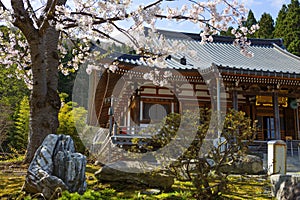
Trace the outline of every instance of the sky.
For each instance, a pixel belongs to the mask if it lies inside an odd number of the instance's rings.
[[[288,4],[292,1],[288,0],[250,0],[246,0],[245,2],[245,6],[253,11],[256,19],[259,20],[261,16],[264,12],[271,14],[274,20],[276,20],[277,15],[283,4]]]
[[[284,3],[285,4],[289,4],[290,2],[290,0],[240,0],[240,2],[244,2],[246,7],[252,9],[253,13],[254,12],[256,19],[260,18],[261,15],[265,12],[269,13],[274,17],[272,18],[276,18],[278,12]],[[141,2],[145,4],[145,3],[149,2],[153,2],[155,0],[132,0],[135,2]],[[6,5],[8,5],[10,1],[11,0],[0,0]],[[33,0],[34,3],[34,1],[36,2],[40,1],[45,2],[45,0]],[[179,3],[180,0],[178,0]],[[201,0],[204,1],[206,0]]]
[[[251,9],[257,21],[260,19],[263,13],[270,13],[274,21],[276,21],[277,16],[283,4],[289,5],[288,4],[292,1],[290,0],[241,0],[238,2],[244,2],[246,8],[249,10]],[[158,28],[176,31],[199,32],[199,28],[198,27],[188,23],[184,22],[180,22],[176,24],[168,22],[164,22],[163,24],[159,23],[158,24]]]
[[[272,16],[274,21],[275,21],[279,11],[281,8],[283,4],[289,4],[291,0],[239,0],[239,2],[244,2],[246,8],[251,9],[253,12],[256,19],[259,20],[261,16],[264,12],[268,13]],[[162,29],[177,31],[192,32],[199,32],[199,30],[198,26],[191,24],[193,23],[182,22],[172,23],[165,20],[161,24],[160,21],[157,25],[157,28]],[[150,3],[156,1],[154,0],[133,0],[133,1],[136,5],[138,4],[142,4],[147,5]],[[181,8],[182,4],[182,2],[186,2],[187,1],[177,0],[173,2],[171,7],[176,6],[178,6],[178,8]],[[10,0],[1,0],[5,5],[9,4]],[[33,2],[37,3],[41,2],[45,2],[45,0],[33,0]],[[204,1],[206,0],[201,0]]]

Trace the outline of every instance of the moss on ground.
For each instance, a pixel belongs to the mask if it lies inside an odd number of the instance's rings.
[[[94,175],[94,173],[101,167],[92,165],[87,165],[86,172],[88,187],[88,191],[86,196],[101,195],[104,197],[107,196],[107,199],[117,200],[122,199],[144,199],[148,200],[161,199],[176,200],[189,199],[193,199],[195,189],[191,182],[184,182],[176,181],[172,188],[172,191],[166,191],[156,195],[145,194],[146,189],[133,184],[123,184],[117,183],[113,185],[98,182]],[[229,178],[231,183],[229,186],[230,192],[223,194],[224,199],[258,199],[263,200],[272,199],[270,196],[270,182],[266,176],[230,176]],[[25,173],[28,166],[17,163],[0,162],[0,199],[32,199],[21,190],[25,179]]]

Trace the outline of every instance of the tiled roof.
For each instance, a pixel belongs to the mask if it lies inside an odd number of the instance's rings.
[[[239,47],[234,47],[233,42],[234,38],[219,36],[214,36],[214,41],[210,43],[200,44],[201,40],[199,34],[184,33],[165,31],[160,31],[166,38],[169,43],[177,41],[186,45],[188,50],[193,50],[197,52],[197,59],[191,57],[188,53],[184,52],[176,55],[172,55],[171,59],[167,60],[168,67],[178,69],[205,69],[211,66],[213,63],[219,66],[238,69],[260,71],[271,71],[287,73],[293,73],[300,74],[300,58],[288,52],[283,47],[282,39],[248,39],[252,42],[248,50],[254,53],[254,57],[250,58],[246,57],[240,53]],[[140,65],[146,65],[148,64],[139,60],[140,56],[120,54],[115,54],[113,57],[118,60],[123,62]],[[179,60],[185,55],[186,60],[186,65],[180,64]]]

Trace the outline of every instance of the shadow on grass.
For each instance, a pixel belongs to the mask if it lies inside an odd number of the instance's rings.
[[[229,199],[257,199],[261,200],[272,199],[270,191],[271,186],[267,176],[232,176],[228,179],[230,179],[230,183],[228,192],[223,195],[224,198]]]
[[[100,183],[93,174],[101,168],[99,166],[87,165],[86,170],[86,174],[89,191],[90,190],[101,192],[111,189],[115,191],[112,198],[117,200],[124,199],[145,199],[150,200],[163,199],[174,200],[195,199],[193,197],[196,189],[191,182],[185,182],[175,181],[171,191],[163,191],[159,194],[153,195],[143,193],[149,188],[145,186],[135,184],[123,183]],[[272,199],[269,192],[270,186],[268,178],[263,176],[256,177],[232,176],[230,180],[229,190],[221,196],[225,199],[259,199],[263,200]],[[21,191],[25,178],[24,174],[12,172],[3,172],[8,169],[6,168],[0,171],[0,199],[16,199],[21,196],[27,195]]]
[[[21,175],[23,176],[14,175],[13,173],[6,173],[0,172],[0,199],[15,199],[15,197],[19,196],[20,193],[25,180],[25,176]]]

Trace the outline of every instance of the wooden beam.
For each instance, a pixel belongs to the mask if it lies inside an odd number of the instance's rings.
[[[240,93],[244,95],[245,96],[257,96],[255,95],[264,96],[273,96],[273,92],[265,91],[245,91]],[[283,97],[296,98],[300,98],[300,93],[285,93],[278,91],[277,93],[278,97]]]
[[[279,109],[278,96],[278,92],[274,91],[276,92],[273,92],[273,103],[274,117],[275,133],[275,139],[279,140],[281,139],[280,128],[280,118]]]
[[[232,90],[232,99],[233,109],[237,111],[238,111],[238,98],[237,91],[236,90]]]

